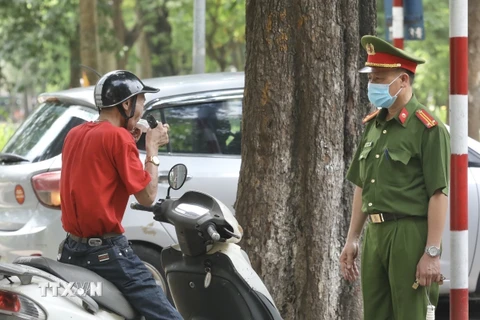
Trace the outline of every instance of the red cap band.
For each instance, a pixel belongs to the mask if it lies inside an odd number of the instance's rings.
[[[368,59],[364,66],[372,67],[391,68],[403,68],[412,72],[414,74],[417,66],[415,62],[405,59],[386,53],[377,52],[372,55],[368,55]]]

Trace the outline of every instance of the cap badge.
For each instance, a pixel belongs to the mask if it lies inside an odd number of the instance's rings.
[[[375,55],[375,52],[373,44],[369,43],[367,44],[366,45],[366,50],[368,55]]]

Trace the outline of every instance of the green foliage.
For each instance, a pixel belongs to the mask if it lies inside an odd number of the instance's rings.
[[[206,72],[227,71],[226,69],[232,66],[239,70],[244,70],[245,32],[245,1],[235,0],[206,0],[206,45],[207,49],[206,68]],[[192,68],[193,34],[193,1],[189,0],[168,1],[169,15],[169,20],[173,27],[172,32],[172,49],[175,54],[175,64],[179,66],[180,73],[190,73]]]
[[[14,133],[18,125],[11,122],[0,122],[0,150],[2,150],[5,145],[12,136]],[[2,114],[5,112],[1,112]]]
[[[0,56],[3,61],[22,71],[25,75],[21,80],[25,86],[32,85],[43,85],[46,81],[51,84],[64,87],[68,84],[68,77],[64,74],[68,74],[70,53],[68,49],[71,39],[76,36],[75,29],[78,22],[76,9],[78,5],[78,0],[44,0],[40,1],[28,0],[0,0],[0,43]]]
[[[447,106],[449,95],[448,87],[449,81],[449,4],[448,0],[422,0],[424,12],[425,32],[425,41],[404,41],[404,49],[426,60],[425,64],[418,66],[414,84],[415,93],[420,102],[432,109],[436,110],[435,112],[443,121],[447,122],[446,109],[441,106]],[[377,0],[378,23],[377,32],[378,36],[385,38],[385,27],[384,0]]]
[[[27,88],[33,89],[35,94],[44,91],[67,89],[70,84],[71,61],[75,61],[71,50],[78,50],[79,0],[0,0],[0,42],[0,87],[20,92]],[[156,76],[191,73],[192,66],[193,18],[193,0],[158,0],[152,1],[122,0],[122,15],[127,30],[131,30],[137,23],[141,23],[150,47],[152,74]],[[245,2],[238,0],[207,0],[207,12],[206,21],[207,43],[206,72],[226,70],[231,66],[243,71],[245,43]],[[127,48],[116,38],[111,21],[113,14],[113,1],[97,0],[99,47],[101,52],[110,52],[119,57],[129,50],[127,69],[134,70],[142,62],[133,48]]]

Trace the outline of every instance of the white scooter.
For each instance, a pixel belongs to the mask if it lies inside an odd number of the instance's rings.
[[[179,244],[163,250],[161,258],[171,295],[177,309],[186,320],[214,320],[218,319],[245,320],[278,320],[282,319],[266,287],[251,266],[247,255],[236,243],[240,242],[243,232],[230,210],[218,200],[206,194],[194,191],[187,192],[177,200],[169,199],[170,189],[179,190],[186,181],[187,169],[183,164],[176,164],[170,171],[168,180],[170,185],[166,199],[160,200],[152,207],[145,207],[135,203],[130,206],[134,209],[153,212],[156,220],[174,224]],[[10,319],[47,319],[51,320],[68,319],[78,320],[82,319],[141,319],[116,287],[107,280],[84,268],[62,263],[43,257],[18,257],[12,264],[0,263],[0,286],[0,320],[3,315],[14,316]],[[102,283],[102,294],[96,294],[73,283]]]

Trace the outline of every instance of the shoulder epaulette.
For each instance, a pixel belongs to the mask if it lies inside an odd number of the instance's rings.
[[[380,111],[380,109],[377,109],[377,110],[371,113],[365,117],[362,121],[363,125],[364,124],[377,116]]]
[[[418,110],[415,113],[417,117],[428,129],[437,125],[437,122],[429,113],[422,109]]]

